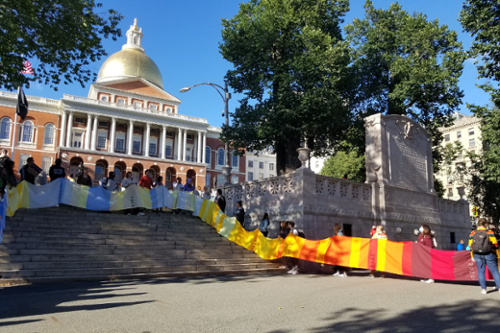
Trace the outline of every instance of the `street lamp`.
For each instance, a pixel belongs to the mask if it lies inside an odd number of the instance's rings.
[[[227,127],[229,125],[229,121],[228,102],[231,98],[231,94],[228,91],[228,85],[226,81],[224,88],[222,86],[212,83],[200,83],[189,87],[185,87],[179,90],[179,92],[183,93],[188,91],[193,88],[201,85],[205,85],[212,86],[219,94],[223,100],[224,104],[224,108],[223,115],[225,118],[225,123]],[[225,145],[226,156],[225,161],[225,166],[221,169],[223,169],[223,174],[225,178],[225,184],[230,184],[230,176],[232,167],[230,165],[230,159],[229,144],[226,140]]]

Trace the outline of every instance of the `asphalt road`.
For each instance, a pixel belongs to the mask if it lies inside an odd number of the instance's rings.
[[[134,281],[92,282],[19,286],[0,289],[0,333],[46,332],[51,333],[90,332],[124,332],[143,333],[172,332],[265,332],[283,333],[294,332],[474,332],[497,332],[500,328],[500,295],[497,290],[481,296],[479,286],[474,284],[442,283],[428,284],[401,278],[371,279],[360,276],[341,278],[324,275],[262,275]]]

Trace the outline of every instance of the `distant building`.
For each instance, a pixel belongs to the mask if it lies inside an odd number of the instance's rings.
[[[259,153],[253,152],[246,152],[246,181],[250,181],[274,177],[277,175],[276,164],[276,155],[270,150],[265,150]]]
[[[480,153],[482,149],[480,119],[474,116],[468,116],[458,112],[454,114],[455,119],[452,126],[440,129],[444,137],[442,144],[443,148],[447,144],[452,144],[457,141],[460,142],[463,147],[464,151],[453,163],[449,171],[446,166],[442,165],[441,170],[435,174],[436,179],[440,180],[445,188],[445,198],[453,200],[458,200],[460,197],[458,190],[463,184],[462,180],[458,178],[455,172],[460,165],[470,166],[471,161],[466,155],[466,151]],[[466,192],[465,199],[467,196]]]

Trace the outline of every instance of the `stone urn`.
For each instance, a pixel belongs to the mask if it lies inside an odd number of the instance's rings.
[[[306,147],[302,147],[297,149],[298,155],[299,153],[298,158],[301,162],[302,164],[300,169],[306,169],[306,163],[309,159],[309,157],[311,149],[310,149]]]
[[[457,190],[460,197],[459,201],[464,201],[465,199],[464,200],[465,192],[465,188],[464,186],[460,186],[456,188],[458,189]]]

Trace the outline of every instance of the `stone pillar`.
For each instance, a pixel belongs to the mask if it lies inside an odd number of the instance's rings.
[[[66,143],[66,147],[72,147],[72,136],[73,118],[73,112],[71,111],[69,111],[68,121],[67,124]]]
[[[198,132],[197,147],[197,163],[202,163],[201,158],[201,147],[202,149],[201,139],[202,133],[200,132]]]
[[[177,142],[177,160],[180,161],[182,160],[182,129],[180,128],[178,129]]]
[[[85,144],[84,148],[87,150],[91,149],[90,148],[90,145],[91,129],[92,116],[89,112],[88,116],[86,128],[85,137]]]
[[[116,117],[112,117],[111,127],[110,134],[109,152],[112,153],[114,153],[115,143],[116,123]]]
[[[184,130],[183,137],[183,146],[182,153],[183,159],[181,160],[186,161],[186,155],[187,139],[187,130]]]
[[[59,140],[59,146],[64,147],[65,147],[65,141],[66,125],[67,127],[66,120],[66,111],[63,110],[62,113],[61,125],[60,128],[61,128]],[[17,138],[13,138],[14,140]]]
[[[134,122],[133,120],[129,120],[129,124],[127,138],[127,155],[131,156],[132,155],[133,147],[133,134]]]
[[[160,140],[160,147],[161,151],[160,156],[162,159],[165,159],[165,154],[166,146],[165,141],[166,143],[166,130],[167,130],[166,126],[162,126],[162,132]]]
[[[202,133],[203,137],[202,152],[202,159],[201,163],[205,163],[206,159],[206,133]]]
[[[94,119],[92,135],[91,142],[91,150],[96,150],[96,146],[98,127],[98,115],[94,115]]]
[[[149,152],[150,134],[150,123],[146,123],[146,127],[145,132],[143,139],[144,143],[144,155],[145,157],[149,157]]]

